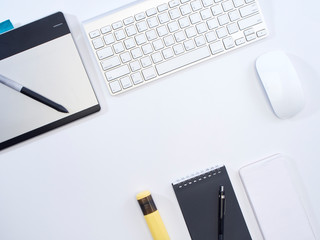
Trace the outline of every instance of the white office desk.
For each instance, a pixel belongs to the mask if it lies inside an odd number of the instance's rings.
[[[244,165],[275,153],[281,152],[293,158],[292,164],[296,171],[304,193],[304,200],[318,238],[320,237],[320,192],[319,188],[320,176],[320,111],[319,26],[320,20],[319,13],[320,5],[319,1],[259,0],[271,35],[267,39],[175,74],[114,98],[109,94],[103,81],[92,67],[90,59],[86,58],[88,69],[102,108],[100,112],[0,152],[0,240],[68,240],[72,239],[83,240],[91,239],[150,240],[151,236],[135,198],[135,194],[146,189],[151,191],[172,240],[186,240],[190,238],[171,186],[173,180],[198,170],[222,163],[226,165],[253,239],[262,239],[259,229],[239,178],[238,169]],[[276,49],[283,49],[289,54],[301,78],[307,103],[302,113],[289,120],[281,120],[275,117],[263,91],[254,68],[255,59],[262,53]],[[78,17],[82,21],[130,2],[129,0],[53,1],[30,0],[26,1],[6,1],[1,3],[1,21],[9,18],[15,23],[24,24],[60,10]],[[83,55],[87,54],[86,49],[82,48]]]

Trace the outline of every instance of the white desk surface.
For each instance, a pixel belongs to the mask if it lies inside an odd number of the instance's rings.
[[[300,1],[281,0],[259,0],[270,34],[267,39],[175,74],[114,98],[109,94],[105,84],[88,58],[86,60],[92,81],[102,107],[100,112],[0,152],[0,240],[39,240],[48,239],[71,240],[103,239],[150,240],[151,236],[135,198],[135,194],[147,188],[151,191],[172,240],[186,240],[190,238],[171,185],[172,181],[193,172],[222,163],[226,165],[253,239],[262,239],[261,235],[238,175],[239,168],[247,164],[278,152],[283,153],[291,157],[304,193],[304,201],[317,237],[320,238],[320,187],[320,152],[320,91],[319,2],[315,0]],[[260,54],[273,49],[281,49],[287,52],[298,72],[305,92],[307,105],[300,114],[289,120],[279,120],[273,113],[258,79],[254,66],[255,60]],[[82,1],[68,0],[43,1],[37,0],[23,1],[1,2],[1,21],[10,18],[14,24],[24,24],[60,10],[77,17],[80,22],[126,4],[131,0],[106,1],[100,0]],[[84,55],[88,49],[81,48]]]

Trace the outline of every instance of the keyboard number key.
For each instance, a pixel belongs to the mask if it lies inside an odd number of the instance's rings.
[[[113,43],[115,40],[112,34],[107,34],[109,35],[104,36],[104,40],[106,44],[107,45]]]

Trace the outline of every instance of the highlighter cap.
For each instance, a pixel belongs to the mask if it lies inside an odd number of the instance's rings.
[[[136,196],[141,209],[144,215],[147,215],[152,213],[156,211],[157,211],[157,209],[150,192],[149,191],[145,191],[140,193]]]

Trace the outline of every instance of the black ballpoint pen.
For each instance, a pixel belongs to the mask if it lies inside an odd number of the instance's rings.
[[[58,104],[47,98],[33,91],[10,79],[2,75],[0,75],[0,83],[1,83],[29,97],[46,105],[60,112],[67,113],[68,113],[68,110],[64,107],[62,105]]]
[[[225,195],[224,186],[220,186],[219,193],[219,209],[218,226],[218,240],[223,240],[224,238],[224,222],[225,210],[226,200]]]

